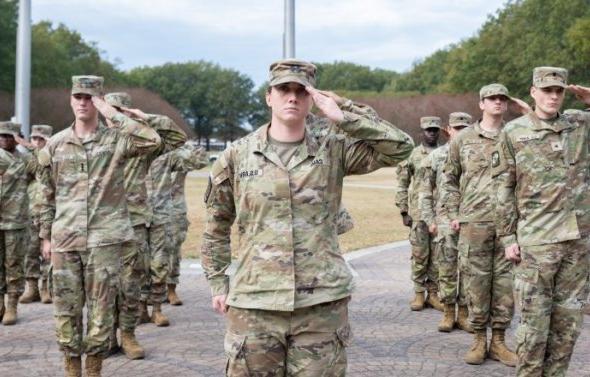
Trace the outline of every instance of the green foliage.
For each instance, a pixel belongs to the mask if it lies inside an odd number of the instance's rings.
[[[182,63],[168,63],[160,66],[138,68],[129,72],[129,79],[133,84],[144,87],[157,93],[178,109],[192,126],[199,137],[208,140],[213,136],[219,136],[227,140],[233,140],[247,132],[244,127],[253,108],[252,92],[254,84],[250,78],[236,71],[222,68],[215,64],[203,61]]]
[[[69,87],[71,83],[71,76],[85,74],[104,76],[107,85],[126,84],[124,74],[117,70],[113,64],[103,59],[96,43],[84,41],[81,35],[77,32],[69,29],[63,24],[54,27],[51,22],[43,21],[34,25],[32,29],[32,87]]]
[[[17,2],[13,0],[0,0],[0,91],[14,92],[15,81],[16,37],[17,31],[18,9]]]
[[[482,86],[491,82],[503,82],[516,96],[525,97],[531,84],[532,70],[535,66],[559,66],[568,68],[570,72],[570,81],[589,84],[590,80],[590,0],[517,0],[507,2],[504,8],[495,15],[490,17],[475,36],[436,52],[422,61],[414,65],[413,69],[397,80],[396,87],[401,90],[414,90],[422,93],[441,92],[475,92]]]
[[[379,92],[383,91],[385,87],[389,85],[400,75],[396,72],[382,69],[372,69],[369,67],[347,62],[338,61],[333,63],[314,63],[317,67],[317,73],[318,79],[316,85],[319,89],[334,90],[365,91],[374,91]]]

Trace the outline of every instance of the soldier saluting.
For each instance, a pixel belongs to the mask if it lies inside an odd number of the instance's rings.
[[[333,98],[314,88],[316,66],[301,60],[281,60],[270,65],[270,83],[265,99],[273,114],[270,122],[227,148],[212,167],[209,186],[205,195],[207,218],[202,249],[202,263],[212,291],[212,304],[215,310],[226,315],[227,329],[224,345],[228,359],[227,374],[231,376],[256,374],[278,376],[331,370],[331,375],[344,376],[346,369],[345,347],[349,344],[348,302],[352,291],[352,276],[341,255],[337,239],[336,218],[341,199],[344,175],[368,173],[382,167],[395,165],[408,156],[413,146],[411,138],[397,128],[377,118],[366,117],[341,110]],[[306,131],[305,119],[314,103],[341,131],[318,139]],[[225,272],[231,264],[230,229],[235,219],[238,227],[239,241],[235,272],[229,279]]]

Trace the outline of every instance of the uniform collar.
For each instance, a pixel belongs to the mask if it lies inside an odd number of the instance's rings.
[[[255,131],[255,138],[256,142],[254,148],[254,153],[259,153],[263,155],[278,166],[283,166],[283,165],[268,139],[268,130],[270,126],[269,122]],[[298,151],[291,159],[288,166],[285,168],[289,169],[293,168],[306,159],[311,156],[316,156],[319,149],[319,145],[316,139],[308,131],[306,126],[303,142]]]
[[[481,119],[474,124],[473,128],[475,132],[484,137],[489,139],[496,140],[497,140],[501,130],[504,126],[504,121],[502,122],[502,126],[498,132],[491,132],[483,129],[480,124],[481,123]]]
[[[532,124],[532,128],[536,130],[550,130],[556,132],[560,132],[565,129],[574,127],[562,114],[558,113],[556,117],[550,120],[543,120],[538,117],[533,111],[527,115]]]
[[[83,146],[82,142],[76,135],[74,131],[74,121],[67,130],[66,134],[64,138],[66,143],[70,143],[78,145]],[[96,131],[92,136],[85,140],[86,142],[98,140],[102,134],[108,129],[99,119],[98,127]]]

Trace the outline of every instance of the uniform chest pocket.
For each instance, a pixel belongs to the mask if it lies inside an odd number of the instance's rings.
[[[485,145],[481,143],[473,143],[469,144],[465,144],[461,149],[461,154],[462,160],[467,171],[478,171],[487,168],[489,165],[489,160],[486,155],[485,149]]]

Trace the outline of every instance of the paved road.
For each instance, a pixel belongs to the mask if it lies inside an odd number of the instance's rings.
[[[385,377],[400,376],[408,377],[443,376],[511,376],[515,370],[489,360],[482,366],[468,366],[461,359],[471,341],[471,335],[457,331],[444,335],[435,330],[441,314],[431,309],[416,313],[409,311],[408,302],[412,291],[409,279],[409,252],[406,244],[378,248],[376,252],[354,253],[350,262],[357,278],[357,290],[351,303],[351,318],[355,340],[349,351],[349,376]],[[185,301],[185,306],[163,308],[173,322],[170,328],[158,328],[150,324],[138,328],[138,338],[147,350],[147,360],[131,361],[120,355],[108,359],[104,366],[104,376],[172,377],[195,376],[223,376],[224,360],[222,348],[223,320],[209,309],[209,294],[205,279],[192,261],[185,261],[180,292]],[[19,306],[20,321],[16,326],[0,327],[0,377],[62,376],[62,359],[55,342],[51,306],[36,303]],[[568,376],[575,377],[590,376],[590,317],[586,317],[586,326],[578,342]],[[512,330],[508,337],[508,343],[514,345]]]

